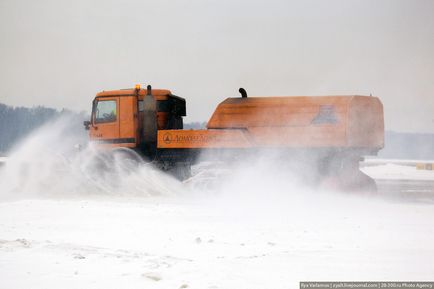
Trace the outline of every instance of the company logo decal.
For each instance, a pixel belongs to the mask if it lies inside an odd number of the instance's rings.
[[[191,143],[206,143],[223,141],[225,139],[218,138],[220,137],[216,135],[204,134],[196,134],[190,135],[176,134],[172,135],[171,133],[165,133],[162,138],[163,142],[166,144],[170,144]]]
[[[163,140],[166,144],[170,144],[172,141],[172,135],[169,133],[167,133],[163,135]]]
[[[321,105],[318,113],[311,123],[314,124],[335,124],[339,121],[338,120],[335,110],[335,106],[333,105]]]

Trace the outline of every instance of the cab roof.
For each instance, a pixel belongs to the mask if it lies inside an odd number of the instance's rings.
[[[136,89],[132,88],[128,88],[130,89],[111,90],[107,91],[102,91],[96,94],[97,97],[102,96],[123,96],[136,95]],[[152,95],[157,96],[165,96],[170,95],[172,94],[170,90],[162,89],[152,89],[151,91]],[[140,89],[139,92],[139,96],[143,96],[147,94],[147,90],[145,89]]]
[[[129,96],[136,96],[138,91],[138,96],[139,100],[143,100],[144,97],[147,93],[147,89],[141,89],[137,90],[133,88],[127,88],[129,89],[112,90],[106,91],[102,91],[96,94],[96,98],[103,97]],[[179,97],[172,94],[170,90],[164,89],[153,89],[152,88],[151,93],[157,100],[166,100],[169,98],[174,98],[183,99]]]

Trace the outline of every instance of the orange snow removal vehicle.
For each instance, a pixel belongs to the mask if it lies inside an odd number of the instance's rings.
[[[171,172],[181,178],[188,176],[190,171],[190,165],[198,161],[199,156],[207,156],[228,161],[249,158],[268,153],[291,169],[302,175],[308,183],[315,185],[331,184],[345,190],[375,190],[375,182],[359,170],[359,162],[362,156],[376,154],[384,146],[384,124],[382,103],[377,97],[367,96],[322,96],[248,97],[244,89],[240,89],[241,96],[228,98],[219,104],[207,124],[207,128],[198,130],[183,130],[183,117],[187,115],[185,99],[172,94],[170,90],[152,89],[150,85],[144,90],[137,84],[134,89],[104,91],[97,94],[93,102],[91,120],[84,123],[89,132],[90,140],[97,148],[115,153],[120,152],[131,158],[138,155],[150,161],[163,170]]]

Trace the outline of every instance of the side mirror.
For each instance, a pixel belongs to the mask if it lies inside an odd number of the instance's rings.
[[[89,121],[84,121],[83,124],[85,126],[85,130],[89,130],[89,128],[91,124],[91,122]]]

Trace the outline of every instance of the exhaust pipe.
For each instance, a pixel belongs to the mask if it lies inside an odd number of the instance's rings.
[[[151,85],[147,85],[147,93],[143,100],[143,104],[144,108],[143,113],[143,123],[142,140],[142,144],[149,155],[150,155],[152,159],[156,152],[157,134],[158,129],[157,122],[157,102],[155,98],[152,94],[152,89]]]
[[[243,88],[239,88],[239,92],[240,92],[242,98],[247,98],[247,93],[245,89]]]

